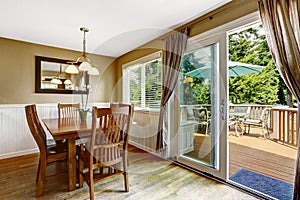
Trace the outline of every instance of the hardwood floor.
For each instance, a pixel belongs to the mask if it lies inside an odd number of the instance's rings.
[[[129,178],[130,190],[127,194],[124,191],[123,177],[121,176],[106,180],[95,185],[95,199],[130,199],[134,200],[141,199],[193,199],[202,200],[226,199],[230,200],[235,199],[239,200],[246,199],[257,199],[231,187],[209,179],[174,164],[169,161],[161,159],[151,154],[131,146],[129,152]],[[24,156],[0,160],[0,199],[35,199],[35,179],[37,168],[38,158],[38,154],[34,154]],[[67,173],[62,175],[47,179],[44,186],[43,195],[39,199],[89,199],[88,187],[85,183],[83,188],[68,192]],[[54,166],[51,167],[49,173],[53,170],[59,170]]]

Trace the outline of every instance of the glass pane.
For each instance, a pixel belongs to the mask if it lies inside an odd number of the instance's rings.
[[[145,90],[146,96],[145,101],[145,106],[148,108],[158,108],[160,107],[161,93],[161,64],[160,60],[156,60],[145,64]]]
[[[179,152],[182,157],[192,160],[196,162],[203,163],[210,166],[215,167],[215,139],[214,134],[216,134],[211,127],[213,127],[216,120],[212,122],[213,108],[213,99],[215,98],[214,91],[213,76],[215,68],[215,54],[217,45],[213,44],[213,45],[206,46],[185,54],[183,60],[180,76],[180,110],[181,114],[179,136]]]
[[[141,79],[141,66],[138,66],[130,68],[129,73],[130,95],[130,102],[134,104],[135,107],[141,107],[141,101],[142,91],[141,86],[142,88]]]

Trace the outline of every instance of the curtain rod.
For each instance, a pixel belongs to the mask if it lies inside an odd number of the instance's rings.
[[[214,17],[215,16],[220,14],[229,9],[237,6],[241,3],[245,1],[246,0],[239,0],[231,4],[230,3],[226,5],[225,6],[223,9],[209,15],[208,14],[210,13],[208,13],[202,16],[208,15],[208,16],[204,18],[200,17],[189,22],[174,29],[176,31],[185,27],[189,27],[190,28],[197,24],[202,22],[208,19],[208,20],[212,20]],[[165,33],[167,34],[163,36],[162,35],[161,40],[164,40],[167,35],[168,37],[169,33]]]
[[[211,14],[208,16],[202,19],[201,18],[201,17],[190,22],[185,25],[183,25],[180,27],[179,28],[185,27],[186,26],[191,27],[203,21],[208,20],[206,19],[212,20],[214,16],[218,15],[229,9],[237,6],[241,3],[245,1],[246,0],[239,0],[231,4],[229,2],[228,6],[224,7],[223,9]]]

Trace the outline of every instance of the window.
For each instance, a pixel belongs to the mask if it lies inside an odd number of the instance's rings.
[[[123,66],[123,100],[130,103],[134,104],[135,108],[148,109],[160,109],[161,89],[161,53],[159,52],[134,61]]]

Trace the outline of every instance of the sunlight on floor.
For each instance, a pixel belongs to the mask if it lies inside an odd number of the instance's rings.
[[[257,149],[283,156],[293,159],[295,159],[297,154],[297,150],[295,147],[291,147],[286,145],[280,144],[276,142],[269,139],[264,139],[264,137],[260,134],[262,130],[254,128],[250,130],[254,130],[249,134],[244,134],[243,136],[239,137],[235,136],[233,132],[230,132],[229,137],[229,142],[254,148]]]

